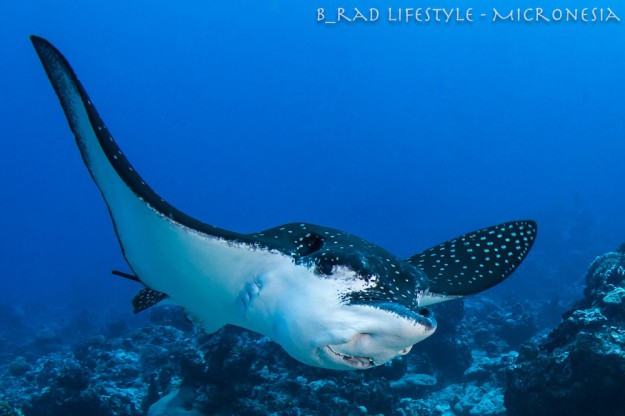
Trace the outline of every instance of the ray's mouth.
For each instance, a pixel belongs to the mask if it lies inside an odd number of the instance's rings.
[[[368,302],[362,302],[358,303],[354,302],[356,304],[377,308],[394,314],[401,318],[406,319],[414,323],[414,324],[422,326],[427,331],[433,331],[436,327],[436,322],[431,313],[427,308],[411,309],[396,303],[383,301],[370,301]]]
[[[350,355],[340,353],[334,350],[330,345],[326,345],[320,349],[327,354],[330,358],[337,362],[339,362],[356,369],[367,369],[376,366],[376,363],[371,358],[367,357],[350,356]]]

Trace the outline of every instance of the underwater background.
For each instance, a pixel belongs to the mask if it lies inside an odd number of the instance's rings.
[[[476,1],[439,2],[303,1],[172,2],[160,1],[0,2],[0,124],[2,128],[0,302],[0,412],[29,415],[112,414],[259,414],[541,414],[625,414],[625,403],[616,401],[609,388],[625,387],[625,291],[622,252],[614,252],[625,240],[625,104],[625,22],[495,22],[403,23],[386,21],[327,24],[317,21],[317,9],[353,8],[456,7],[487,12],[498,9],[610,7],[622,20],[625,9],[618,1]],[[212,225],[247,233],[298,220],[346,230],[405,258],[461,234],[511,219],[535,219],[540,227],[534,249],[510,279],[483,294],[435,307],[439,331],[396,362],[365,373],[338,373],[301,366],[264,337],[230,328],[209,338],[194,330],[175,307],[133,315],[130,302],[140,286],[110,274],[112,269],[127,270],[101,197],[85,170],[65,118],[29,40],[30,33],[45,37],[58,47],[69,60],[106,123],[131,162],[157,192],[179,209]],[[563,409],[568,387],[584,382],[607,395],[601,407]],[[534,368],[572,376],[557,382]],[[546,398],[535,392],[560,391]]]

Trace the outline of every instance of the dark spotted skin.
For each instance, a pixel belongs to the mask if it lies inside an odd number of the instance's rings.
[[[360,279],[372,284],[369,289],[348,294],[345,303],[366,303],[370,301],[396,303],[416,312],[418,308],[418,293],[428,288],[427,277],[420,268],[400,259],[386,250],[359,237],[339,230],[305,223],[292,223],[270,229],[250,236],[269,247],[275,248],[292,257],[295,263],[314,268],[315,273],[321,276],[331,277],[334,266],[344,266],[355,272]]]

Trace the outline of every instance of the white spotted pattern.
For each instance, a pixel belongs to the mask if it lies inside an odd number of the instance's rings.
[[[450,295],[465,295],[480,292],[499,283],[510,275],[518,266],[529,251],[535,239],[537,228],[534,221],[514,221],[479,230],[475,232],[463,235],[426,251],[409,259],[411,263],[421,268],[426,274],[430,282],[430,290],[435,293]],[[444,263],[441,267],[441,262],[445,261],[447,252],[453,252],[456,258],[453,263]]]

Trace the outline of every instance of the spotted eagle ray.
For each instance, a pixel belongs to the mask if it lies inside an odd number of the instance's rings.
[[[57,49],[44,39],[31,35],[31,40],[62,106],[85,164],[105,201],[124,257],[133,274],[119,273],[145,285],[133,301],[135,313],[165,301],[184,307],[190,318],[209,334],[230,323],[270,337],[296,359],[312,366],[341,370],[373,368],[410,351],[413,345],[432,335],[436,328],[436,321],[425,307],[435,303],[481,292],[503,281],[517,268],[529,251],[536,237],[536,222],[529,220],[507,222],[460,236],[404,260],[361,238],[339,230],[307,223],[293,223],[250,234],[237,233],[200,222],[175,208],[153,191],[133,168],[114,140],[68,62]]]

